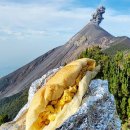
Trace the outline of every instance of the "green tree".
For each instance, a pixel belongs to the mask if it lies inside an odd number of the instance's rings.
[[[103,79],[107,79],[109,83],[109,88],[110,92],[114,95],[116,102],[117,111],[122,121],[122,123],[128,122],[128,121],[130,117],[130,53],[126,52],[118,51],[112,55],[109,55],[104,52],[106,51],[101,51],[101,48],[97,46],[93,46],[93,47],[86,49],[86,51],[81,54],[80,57],[80,58],[85,57],[95,59],[97,63],[101,65],[101,69],[97,76],[95,77],[98,78]]]
[[[127,113],[129,119],[130,117],[130,97],[128,100]]]
[[[5,115],[0,115],[0,125],[4,123],[9,121],[8,115],[4,114]]]

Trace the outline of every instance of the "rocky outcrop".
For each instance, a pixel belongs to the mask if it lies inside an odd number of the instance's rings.
[[[114,97],[113,95],[109,93],[108,87],[108,83],[105,79],[104,81],[99,79],[97,80],[93,80],[90,84],[89,88],[89,92],[84,99],[83,102],[82,106],[79,108],[78,112],[65,121],[61,127],[56,130],[120,130],[121,128],[121,122],[117,114],[116,109]]]
[[[99,79],[97,80],[92,80],[89,86],[89,90],[84,97],[83,101],[82,99],[82,104],[78,111],[67,120],[64,122],[60,128],[57,128],[57,130],[120,130],[121,128],[121,122],[117,114],[116,109],[114,97],[113,95],[109,93],[108,87],[108,83],[105,79],[104,81]],[[14,121],[4,124],[0,127],[0,130],[25,130],[25,117],[28,107],[30,103],[29,102],[31,101],[34,94],[39,88],[39,86],[43,85],[48,79],[49,78],[56,73],[58,69],[55,69],[50,71],[45,75],[44,75],[39,79],[34,82],[31,86],[29,92],[29,99],[28,103],[24,106],[14,120]]]

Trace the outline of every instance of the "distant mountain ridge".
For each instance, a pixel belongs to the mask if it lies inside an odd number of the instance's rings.
[[[103,48],[108,48],[111,46],[116,44],[117,45],[118,43],[123,44],[125,43],[125,47],[126,45],[130,48],[130,39],[127,37],[115,37],[113,36],[102,28],[96,22],[97,18],[96,20],[92,21],[89,23],[80,31],[75,35],[65,44],[61,46],[55,48],[49,51],[31,62],[15,71],[12,73],[0,79],[0,99],[11,96],[18,93],[27,88],[31,85],[32,82],[39,78],[44,74],[51,69],[64,65],[69,62],[75,59],[80,55],[82,51],[86,50],[86,48],[92,45],[98,45],[102,47]]]

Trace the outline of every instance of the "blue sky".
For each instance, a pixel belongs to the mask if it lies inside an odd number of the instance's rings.
[[[102,5],[106,6],[106,12],[104,15],[104,20],[100,26],[105,29],[112,34],[116,36],[123,36],[125,35],[130,37],[130,0],[0,0],[0,76],[5,75],[13,71],[31,61],[51,49],[55,47],[63,44],[66,42],[76,33],[90,21],[91,15],[95,10],[98,6]]]

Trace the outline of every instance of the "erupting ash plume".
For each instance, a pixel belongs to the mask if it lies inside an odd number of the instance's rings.
[[[102,21],[104,18],[103,19],[103,15],[105,12],[105,8],[106,7],[102,6],[98,8],[97,8],[96,12],[92,15],[92,19],[90,21],[95,24],[99,25]]]

